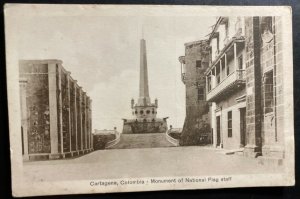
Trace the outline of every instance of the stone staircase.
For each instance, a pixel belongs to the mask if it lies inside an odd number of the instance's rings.
[[[141,148],[156,148],[167,147],[171,147],[175,146],[166,139],[166,134],[164,133],[150,133],[148,134],[122,134],[120,138],[120,141],[115,145],[107,149],[122,149]]]

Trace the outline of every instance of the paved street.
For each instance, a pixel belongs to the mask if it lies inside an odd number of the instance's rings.
[[[90,179],[120,178],[131,177],[143,177],[176,176],[190,176],[192,170],[195,175],[215,175],[238,174],[250,174],[278,172],[278,171],[267,168],[262,165],[258,164],[258,160],[237,155],[226,155],[222,154],[217,150],[212,148],[190,147],[167,147],[169,148],[120,149],[96,151],[78,158],[66,160],[60,160],[29,162],[24,163],[24,173],[25,177],[35,181],[77,180]]]

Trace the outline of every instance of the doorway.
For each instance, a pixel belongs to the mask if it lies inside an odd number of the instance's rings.
[[[240,108],[240,146],[243,147],[246,145],[246,108]]]
[[[217,130],[216,128],[217,132],[216,130],[217,136],[216,145],[219,146],[220,146],[221,141],[221,137],[220,126],[221,125],[220,122],[220,116],[217,116],[216,119]]]

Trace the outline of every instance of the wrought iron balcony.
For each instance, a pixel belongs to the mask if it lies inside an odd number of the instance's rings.
[[[238,69],[240,70],[236,70],[223,79],[222,81],[213,88],[207,92],[207,101],[211,101],[212,102],[224,98],[234,91],[241,88],[243,86],[245,86],[245,70],[243,69]]]

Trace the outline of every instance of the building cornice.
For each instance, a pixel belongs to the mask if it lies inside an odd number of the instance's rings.
[[[199,40],[190,42],[184,44],[186,48],[187,47],[193,45],[202,44],[206,44],[208,40],[206,39],[201,39],[203,40]]]

